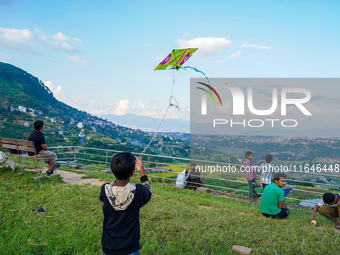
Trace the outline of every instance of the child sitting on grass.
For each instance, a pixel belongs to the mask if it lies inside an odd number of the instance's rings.
[[[140,231],[139,212],[141,207],[149,202],[151,195],[151,186],[145,172],[142,159],[134,156],[128,152],[122,152],[117,154],[112,158],[111,165],[111,170],[116,177],[116,181],[112,183],[106,183],[102,185],[99,198],[103,203],[103,212],[104,216],[103,227],[103,231],[101,241],[103,253],[107,255],[120,254],[120,255],[129,254],[138,255],[140,247],[139,238],[140,240]],[[133,184],[129,182],[134,173],[136,167],[140,175],[141,184]]]
[[[289,209],[287,208],[283,205],[284,197],[284,192],[283,188],[285,187],[286,183],[286,175],[283,173],[276,173],[274,176],[274,180],[275,184],[273,184],[267,185],[263,192],[261,202],[261,210],[262,214],[266,217],[277,218],[282,219],[287,217],[289,213]]]

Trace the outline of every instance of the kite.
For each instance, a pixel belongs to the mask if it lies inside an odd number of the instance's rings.
[[[154,69],[155,71],[160,70],[171,70],[171,69],[179,71],[179,69],[184,69],[182,70],[190,69],[203,74],[207,80],[209,85],[202,83],[204,85],[214,92],[217,96],[222,106],[221,100],[218,95],[216,91],[210,86],[209,80],[203,72],[194,67],[186,66],[182,66],[199,48],[188,48],[186,49],[175,49]],[[150,145],[155,138],[166,116],[168,111],[171,106],[175,106],[179,111],[178,103],[176,99],[174,98],[173,93],[174,88],[175,78],[173,78],[172,90],[171,95],[169,99],[169,104],[163,117],[159,125],[157,130],[150,141],[144,149],[139,155],[138,158],[143,154]],[[216,102],[213,96],[208,90],[202,89],[208,93],[213,99],[216,105]],[[174,99],[175,103],[172,102]]]
[[[157,70],[164,70],[177,69],[177,70],[182,67],[182,66],[192,55],[192,54],[198,50],[198,48],[188,48],[186,49],[174,49],[159,65],[155,68],[155,72]]]

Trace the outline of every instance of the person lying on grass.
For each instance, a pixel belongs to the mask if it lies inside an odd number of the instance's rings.
[[[318,212],[323,216],[331,220],[331,221],[334,225],[335,228],[340,229],[340,195],[335,193],[324,193],[323,195],[323,199],[314,207],[312,215],[308,217],[310,220],[314,220],[316,216],[317,211]]]
[[[107,255],[116,254],[124,255],[125,254],[131,254],[135,255],[139,254],[140,245],[139,241],[140,237],[140,228],[139,213],[142,206],[148,203],[151,197],[151,186],[144,169],[142,158],[138,158],[127,152],[122,152],[113,156],[111,163],[111,169],[117,180],[112,183],[106,183],[102,185],[99,198],[103,203],[103,212],[104,216],[103,225],[103,229],[101,241],[103,253]],[[136,168],[140,175],[141,184],[133,184],[129,182],[134,173]]]
[[[261,200],[261,210],[262,214],[266,217],[277,218],[282,219],[287,217],[289,213],[289,209],[285,207],[283,203],[284,199],[284,192],[283,188],[285,187],[286,183],[286,175],[283,173],[276,173],[274,176],[274,180],[275,184],[271,184],[266,186],[263,192]]]

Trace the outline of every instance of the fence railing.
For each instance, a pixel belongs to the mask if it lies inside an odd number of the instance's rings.
[[[201,171],[201,179],[204,187],[222,192],[232,192],[238,194],[248,193],[248,184],[245,178],[244,172],[239,172],[242,165],[229,163],[190,159],[150,154],[143,154],[143,160],[145,168],[150,178],[154,181],[160,181],[164,182],[175,183],[176,179],[178,173],[183,171],[185,168],[189,168],[190,162],[194,162],[204,170],[208,166],[217,165],[225,169],[231,168],[239,170],[234,172],[207,172]],[[287,177],[287,187],[290,186],[294,188],[293,191],[287,198],[293,201],[303,202],[313,199],[320,198],[323,193],[328,192],[333,192],[340,189],[340,175],[326,172],[290,172],[286,173]],[[70,165],[82,167],[91,170],[101,170],[110,172],[110,164],[112,156],[121,151],[77,146],[59,146],[50,148],[58,151],[58,162],[64,165]],[[153,171],[155,167],[160,167],[170,169],[171,171],[166,172]],[[257,193],[261,194],[262,188],[260,188]],[[137,156],[140,153],[131,153]]]

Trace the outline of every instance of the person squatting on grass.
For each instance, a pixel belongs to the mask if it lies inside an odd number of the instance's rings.
[[[312,215],[308,217],[310,220],[314,220],[316,216],[317,211],[318,212],[323,216],[331,220],[331,221],[334,225],[335,228],[340,229],[340,194],[332,193],[324,193],[323,195],[323,199],[314,207]]]
[[[274,167],[274,165],[270,163],[273,159],[273,156],[269,154],[265,156],[265,163],[262,163],[261,165],[262,173],[261,178],[261,182],[263,189],[264,191],[264,189],[267,185],[271,184],[271,180]]]
[[[283,205],[284,197],[284,192],[283,188],[285,187],[286,183],[286,175],[283,173],[276,173],[274,176],[274,180],[275,184],[273,184],[267,185],[263,192],[261,200],[261,210],[262,214],[266,217],[277,218],[281,219],[286,218],[289,214],[289,209],[287,208]]]
[[[257,178],[256,173],[256,169],[253,165],[252,158],[253,160],[253,154],[251,151],[247,151],[245,154],[245,155],[247,159],[244,166],[244,171],[248,182],[249,198],[251,202],[255,202],[255,200],[253,198],[253,193],[257,194],[256,190],[254,188],[254,183]]]
[[[138,158],[127,152],[122,152],[113,156],[111,163],[111,172],[116,176],[116,181],[112,183],[106,183],[102,185],[99,198],[103,203],[103,212],[104,216],[103,225],[103,229],[101,241],[103,254],[110,255],[120,254],[119,255],[131,254],[135,255],[139,254],[140,244],[140,223],[139,216],[140,208],[149,202],[152,193],[151,189],[151,185],[146,175],[143,164],[142,158]],[[135,169],[139,171],[141,184],[133,184],[129,182],[134,173]]]
[[[34,122],[34,129],[31,133],[28,138],[28,141],[33,141],[34,145],[36,149],[36,157],[38,158],[42,158],[42,159],[46,158],[45,162],[48,163],[48,171],[45,172],[45,175],[49,176],[53,174],[56,169],[61,165],[55,163],[56,158],[56,154],[51,151],[49,151],[47,144],[46,146],[45,138],[43,133],[44,129],[44,125],[43,121],[39,120]],[[29,152],[28,153],[29,156],[33,156],[34,154],[35,153]]]
[[[187,174],[186,172],[187,177],[186,178],[187,183],[185,188],[192,189],[196,190],[197,188],[202,186],[202,183],[200,173],[200,168],[196,169],[196,163],[191,163],[190,166],[191,171]]]

